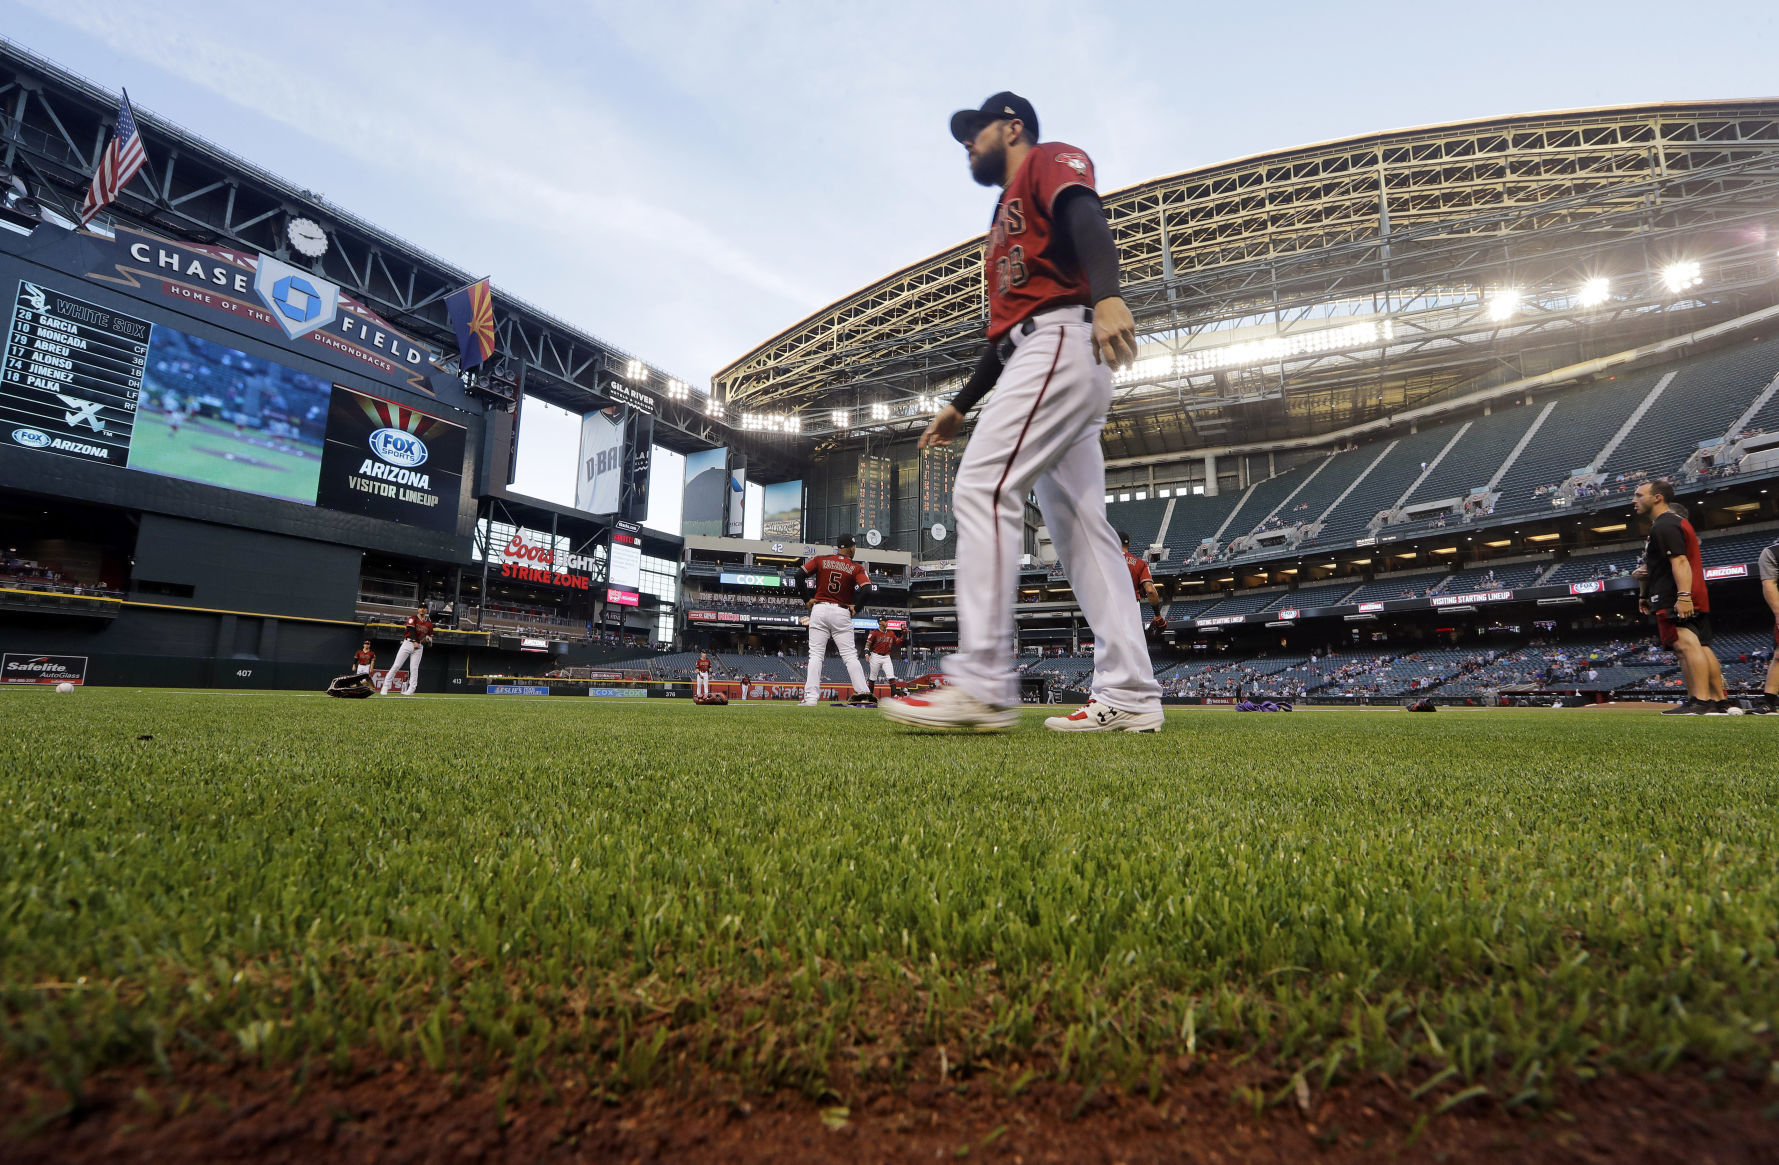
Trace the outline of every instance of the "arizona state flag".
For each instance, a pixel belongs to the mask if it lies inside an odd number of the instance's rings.
[[[461,368],[466,370],[480,366],[493,354],[496,344],[490,282],[487,277],[445,297],[448,313],[459,344]]]

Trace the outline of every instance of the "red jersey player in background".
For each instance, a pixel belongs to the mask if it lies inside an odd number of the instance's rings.
[[[869,666],[868,680],[874,685],[880,674],[889,684],[893,694],[899,694],[900,690],[894,668],[893,652],[900,646],[902,638],[896,631],[884,628],[869,632],[867,639]]]
[[[354,673],[361,675],[369,675],[373,670],[375,657],[370,641],[364,641],[360,650],[354,655]]]
[[[1161,595],[1153,579],[1151,568],[1145,559],[1131,553],[1129,532],[1120,531],[1119,536],[1123,554],[1138,600],[1150,602],[1154,617],[1150,625],[1152,630],[1162,630],[1166,625]]]
[[[799,566],[799,572],[813,587],[814,595],[809,601],[809,660],[802,701],[803,706],[813,706],[820,701],[821,673],[828,643],[832,638],[846,667],[854,694],[849,705],[874,708],[876,704],[859,663],[851,618],[856,612],[856,595],[860,588],[875,589],[863,566],[850,557],[855,544],[852,534],[843,534],[837,540],[837,553],[811,557]]]
[[[710,682],[711,662],[706,651],[701,650],[695,666],[695,698],[707,698],[710,693],[709,686]]]
[[[404,639],[391,666],[385,675],[380,694],[387,695],[397,673],[406,667],[408,678],[402,695],[413,696],[417,690],[418,673],[425,646],[431,643],[434,627],[429,611],[424,605],[406,620]]]

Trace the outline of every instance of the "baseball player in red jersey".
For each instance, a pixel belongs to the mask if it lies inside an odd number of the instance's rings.
[[[1129,579],[1103,508],[1105,470],[1099,435],[1112,398],[1111,368],[1135,359],[1135,322],[1118,293],[1118,254],[1094,187],[1094,167],[1085,152],[1064,143],[1040,143],[1036,113],[1023,97],[1000,92],[979,108],[952,116],[951,133],[967,149],[972,176],[981,184],[1003,186],[984,251],[989,320],[985,345],[968,383],[932,420],[918,446],[951,444],[970,409],[992,388],[957,471],[953,500],[957,537],[957,612],[960,649],[944,663],[948,685],[931,695],[887,702],[884,710],[894,720],[921,727],[996,730],[1015,724],[1019,697],[1014,660],[1014,608],[1025,498],[1033,489],[1096,645],[1093,697],[1079,717],[1052,717],[1045,726],[1060,731],[1159,731],[1164,720],[1138,608],[1124,598]]]
[[[354,670],[357,675],[369,675],[374,667],[375,656],[369,641],[364,641],[360,650],[354,655]]]
[[[710,693],[710,684],[711,662],[706,651],[701,650],[695,666],[695,697],[700,699],[708,697]]]
[[[406,667],[408,675],[407,682],[402,694],[412,696],[417,691],[418,673],[425,646],[431,644],[434,627],[428,609],[423,606],[406,620],[404,638],[393,663],[385,675],[380,694],[387,695],[397,673]]]
[[[1130,552],[1129,533],[1120,531],[1119,537],[1124,559],[1138,600],[1149,602],[1154,616],[1150,624],[1151,630],[1162,630],[1166,625],[1162,600],[1159,590],[1153,579],[1151,568],[1145,559]]]
[[[798,572],[813,585],[814,597],[809,600],[809,660],[802,701],[803,706],[813,706],[820,701],[821,673],[828,643],[833,640],[845,665],[854,694],[849,704],[862,707],[876,706],[859,662],[851,619],[856,612],[855,596],[860,588],[875,589],[862,565],[849,556],[855,545],[852,535],[840,535],[835,554],[814,556],[801,564]]]
[[[894,667],[893,653],[901,644],[901,636],[895,631],[884,627],[869,633],[867,640],[867,649],[869,661],[868,680],[874,685],[880,675],[886,680],[894,691],[899,690]]]

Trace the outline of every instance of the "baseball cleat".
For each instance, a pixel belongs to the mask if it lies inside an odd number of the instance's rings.
[[[1704,701],[1691,699],[1675,707],[1662,711],[1659,715],[1670,716],[1697,716],[1713,714],[1714,704]]]
[[[1119,710],[1094,699],[1072,714],[1047,718],[1044,725],[1051,730],[1062,732],[1160,732],[1165,717],[1160,710],[1142,713]]]
[[[1014,727],[1019,717],[1015,708],[1000,708],[984,703],[955,686],[945,686],[924,695],[882,701],[877,705],[886,717],[896,722],[918,728],[986,732],[1002,731]]]

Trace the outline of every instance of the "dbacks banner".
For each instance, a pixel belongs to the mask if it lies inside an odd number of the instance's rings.
[[[462,427],[402,405],[362,394],[336,384],[331,395],[316,503],[332,509],[409,524],[445,533],[457,532],[466,434]]]
[[[587,412],[582,419],[575,503],[576,508],[594,514],[615,514],[618,509],[624,457],[623,422],[610,411]]]

